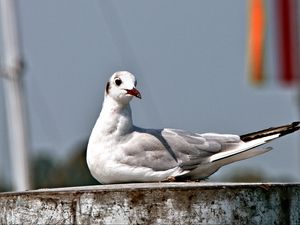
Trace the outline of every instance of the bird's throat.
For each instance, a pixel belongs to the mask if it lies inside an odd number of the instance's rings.
[[[99,123],[99,128],[100,128],[102,132],[106,133],[108,135],[123,135],[131,131],[133,126],[132,119],[131,109],[129,104],[123,105],[117,104],[113,102],[106,98],[103,104],[103,106],[99,117],[97,123]]]

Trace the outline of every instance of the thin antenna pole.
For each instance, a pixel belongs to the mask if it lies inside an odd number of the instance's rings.
[[[4,64],[1,73],[5,78],[3,82],[4,86],[6,109],[8,132],[10,151],[12,170],[12,184],[14,190],[18,191],[30,189],[29,169],[28,160],[28,131],[26,125],[26,113],[23,95],[22,76],[24,68],[21,53],[15,6],[15,0],[0,0],[3,43],[3,58]]]

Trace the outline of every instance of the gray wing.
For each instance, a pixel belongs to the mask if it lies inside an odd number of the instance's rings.
[[[162,130],[137,128],[130,135],[123,144],[122,149],[124,153],[124,157],[120,158],[120,162],[133,166],[141,166],[151,168],[156,171],[161,171],[180,166],[184,169],[192,169],[196,167],[202,159],[205,160],[210,156],[219,152],[228,150],[233,148],[240,143],[240,137],[236,135],[220,134],[208,133],[202,134],[194,133],[176,129],[160,129]]]

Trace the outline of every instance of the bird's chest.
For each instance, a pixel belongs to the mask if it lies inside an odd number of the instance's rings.
[[[122,154],[122,151],[120,150],[122,146],[122,138],[116,131],[102,136],[98,136],[96,141],[92,142],[89,143],[87,155],[92,163],[97,165],[97,166],[101,165],[103,166],[115,160],[116,156]]]
[[[107,179],[109,179],[116,170],[119,170],[116,167],[117,158],[119,158],[122,153],[121,148],[121,144],[117,143],[116,137],[105,136],[107,137],[103,138],[102,137],[102,141],[97,143],[97,144],[90,145],[87,152],[87,160],[88,166],[92,174],[96,179],[102,183],[107,183]]]

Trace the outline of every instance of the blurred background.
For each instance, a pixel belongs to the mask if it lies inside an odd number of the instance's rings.
[[[128,1],[106,0],[92,0],[88,1],[74,0],[28,0],[15,2],[21,53],[25,67],[19,79],[22,84],[21,95],[24,108],[25,132],[27,144],[29,175],[32,184],[29,188],[55,187],[97,184],[88,171],[85,160],[86,145],[93,126],[100,112],[106,81],[117,70],[127,70],[135,74],[143,99],[132,101],[132,107],[134,123],[139,126],[153,128],[167,127],[184,129],[201,133],[210,132],[242,134],[274,126],[286,124],[299,119],[298,74],[298,38],[298,6],[293,5],[289,9],[283,2],[295,4],[296,0],[247,0],[208,1],[190,0],[157,1],[135,0]],[[275,149],[263,155],[224,167],[211,177],[210,181],[261,181],[300,182],[300,163],[299,132],[269,143]],[[15,190],[9,134],[9,126],[16,121],[9,121],[6,84],[12,80],[3,75],[0,82],[0,191]],[[3,38],[5,30],[1,28],[1,62],[4,68],[6,50]],[[2,9],[1,26],[3,27],[3,13]]]

